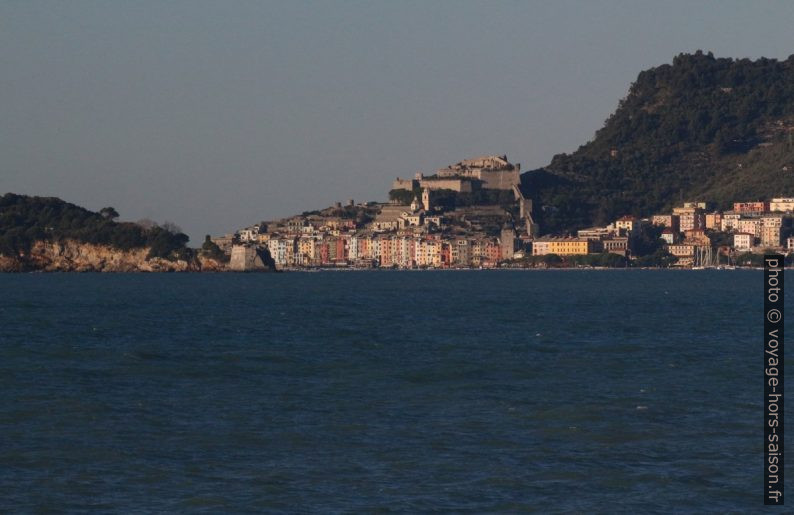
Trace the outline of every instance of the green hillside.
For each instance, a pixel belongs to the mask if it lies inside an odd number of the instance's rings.
[[[720,58],[699,51],[694,54],[680,54],[671,63],[641,72],[626,96],[593,139],[571,154],[556,155],[545,169],[531,171],[522,175],[522,189],[535,200],[536,212],[544,233],[570,231],[593,223],[604,224],[624,214],[647,216],[665,210],[684,200],[712,201],[716,208],[727,209],[733,201],[763,199],[775,196],[794,196],[794,55],[783,61],[762,58],[757,60]]]
[[[96,213],[54,197],[41,197],[20,195],[9,193],[0,197],[0,255],[13,256],[27,252],[33,243],[40,240],[54,241],[71,240],[87,243],[107,245],[124,250],[149,247],[149,257],[178,258],[185,259],[192,253],[186,246],[188,239],[187,235],[158,226],[144,227],[138,224],[114,221],[118,214],[112,207],[105,208]]]

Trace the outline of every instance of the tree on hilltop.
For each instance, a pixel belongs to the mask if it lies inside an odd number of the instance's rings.
[[[98,213],[108,220],[115,220],[120,216],[116,209],[112,207],[108,206],[103,208]]]

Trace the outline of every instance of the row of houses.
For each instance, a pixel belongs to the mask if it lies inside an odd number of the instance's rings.
[[[454,235],[458,229],[433,206],[432,190],[425,187],[409,206],[380,205],[368,222],[358,224],[355,219],[333,216],[305,215],[284,220],[268,225],[262,224],[239,230],[235,241],[266,247],[278,267],[320,266],[397,267],[489,267],[530,253],[535,256],[553,254],[568,256],[607,252],[629,257],[644,224],[663,226],[661,236],[669,252],[683,264],[692,261],[694,256],[717,245],[712,241],[715,232],[732,233],[734,250],[747,251],[768,248],[794,250],[793,226],[794,198],[775,198],[770,201],[737,202],[729,212],[709,211],[705,202],[687,202],[668,213],[655,215],[647,219],[625,216],[606,226],[579,230],[575,236],[531,238],[528,234],[518,240],[513,227],[504,227],[498,237],[472,232]],[[722,237],[723,252],[731,250]],[[361,205],[371,210],[372,204]]]
[[[282,225],[275,227],[270,233],[266,224],[255,225],[238,230],[236,234],[240,242],[247,243],[259,243],[266,244],[273,234],[282,232],[290,234],[303,235],[312,235],[320,233],[340,234],[344,231],[356,230],[357,224],[355,220],[338,217],[315,216],[295,217],[285,220]]]
[[[789,245],[786,239],[792,225],[792,212],[794,212],[794,198],[775,198],[770,201],[746,202],[735,202],[732,210],[723,212],[718,211],[706,212],[706,204],[701,202],[687,203],[673,209],[672,213],[652,216],[652,224],[666,226],[661,236],[671,245],[682,243],[686,240],[687,231],[717,231],[733,234],[733,247],[737,250],[748,251],[756,247],[779,249]]]
[[[733,210],[725,212],[707,212],[705,202],[690,202],[674,208],[671,213],[655,215],[648,219],[624,216],[605,227],[593,227],[577,231],[576,237],[564,237],[552,236],[535,239],[531,244],[532,255],[539,256],[554,254],[565,256],[608,252],[630,257],[637,236],[643,224],[662,226],[661,237],[665,242],[667,251],[677,258],[680,265],[685,266],[694,264],[698,255],[711,255],[715,245],[712,239],[715,232],[732,233],[733,239],[732,249],[738,251],[762,250],[767,248],[794,251],[794,215],[794,199],[778,198],[768,202],[750,202],[736,203]],[[729,252],[727,245],[722,252]]]
[[[428,234],[417,235],[407,234],[361,234],[355,233],[320,236],[273,236],[264,244],[278,267],[335,266],[425,268],[471,267],[494,267],[505,259],[512,259],[517,242],[511,231],[505,231],[502,239],[483,235],[445,238],[440,235]]]

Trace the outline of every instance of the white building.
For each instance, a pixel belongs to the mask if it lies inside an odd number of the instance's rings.
[[[268,249],[272,258],[276,264],[281,266],[286,265],[294,260],[293,251],[293,241],[281,238],[276,239],[272,239],[268,241]]]
[[[532,256],[540,256],[550,254],[551,242],[547,240],[535,240],[532,244]]]
[[[752,234],[756,237],[761,237],[761,220],[757,218],[753,218],[751,219],[743,219],[739,220],[738,227],[738,231]]]
[[[638,230],[639,222],[636,218],[629,216],[624,216],[614,222],[614,226],[618,231],[625,230],[628,234],[633,233],[637,228]]]
[[[751,249],[753,245],[755,239],[754,235],[749,233],[743,232],[738,232],[733,235],[734,239],[734,248],[738,250],[744,250],[746,251]]]
[[[254,242],[258,241],[259,230],[259,226],[251,226],[253,227],[246,228],[239,231],[239,237],[241,242]]]
[[[721,222],[721,230],[724,232],[729,232],[738,229],[741,215],[737,213],[727,212],[723,214]]]
[[[773,215],[771,216],[765,216],[761,218],[761,227],[781,227],[782,225],[783,215]]]
[[[773,198],[770,202],[770,211],[785,212],[790,212],[794,211],[794,198]]]
[[[351,261],[356,261],[359,257],[359,240],[358,236],[354,235],[349,238],[349,252],[348,256]]]

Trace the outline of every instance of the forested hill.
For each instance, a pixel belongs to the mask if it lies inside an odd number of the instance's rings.
[[[186,246],[189,238],[175,227],[164,227],[151,223],[146,224],[114,221],[120,215],[110,206],[96,213],[54,197],[41,197],[20,195],[9,193],[0,197],[0,255],[13,256],[26,253],[35,241],[61,241],[70,240],[82,243],[105,245],[121,250],[149,248],[149,257],[174,258],[184,259],[190,256],[190,250]]]
[[[522,187],[535,201],[536,211],[544,232],[570,231],[593,223],[604,224],[624,214],[648,216],[686,200],[713,201],[716,208],[727,208],[732,201],[766,199],[775,196],[794,196],[794,55],[784,61],[762,58],[757,60],[720,58],[699,51],[694,54],[680,54],[673,62],[641,72],[629,92],[592,140],[571,154],[557,154],[547,168],[522,174]]]

